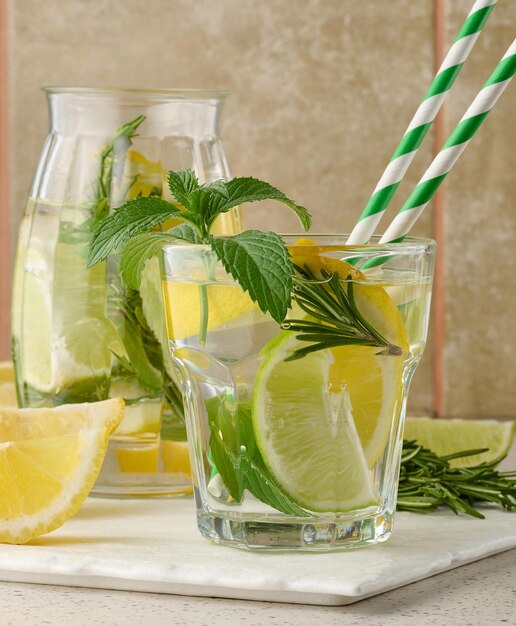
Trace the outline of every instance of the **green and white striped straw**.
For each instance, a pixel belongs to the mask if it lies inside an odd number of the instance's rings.
[[[430,128],[449,91],[489,17],[497,0],[476,0],[450,49],[447,54],[389,163],[362,213],[347,242],[351,245],[364,244],[368,242],[413,159],[426,134]]]
[[[486,82],[427,170],[382,237],[379,243],[389,243],[399,241],[406,236],[466,147],[515,74],[516,70],[516,38]]]

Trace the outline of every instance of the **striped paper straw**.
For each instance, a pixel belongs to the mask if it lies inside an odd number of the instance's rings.
[[[439,69],[397,148],[360,217],[348,240],[348,244],[364,244],[368,242],[407,170],[443,103],[449,91],[489,17],[497,0],[476,0],[449,51]]]
[[[505,89],[516,72],[516,38],[443,146],[382,237],[380,243],[396,242],[404,238],[408,233],[440,185],[463,152],[478,129]]]

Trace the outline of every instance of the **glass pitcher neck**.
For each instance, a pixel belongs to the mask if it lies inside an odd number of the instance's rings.
[[[150,90],[128,89],[46,87],[45,91],[48,99],[52,131],[62,135],[74,135],[81,134],[110,136],[116,128],[143,114],[146,119],[140,128],[141,134],[162,138],[173,135],[205,136],[218,134],[218,126],[221,107],[227,94],[219,91],[184,90]]]

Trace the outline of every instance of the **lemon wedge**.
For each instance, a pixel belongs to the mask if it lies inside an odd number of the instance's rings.
[[[21,544],[57,528],[76,513],[89,493],[99,473],[107,448],[109,436],[121,421],[124,414],[124,403],[119,397],[104,401],[72,405],[65,405],[51,409],[0,409],[0,542]]]

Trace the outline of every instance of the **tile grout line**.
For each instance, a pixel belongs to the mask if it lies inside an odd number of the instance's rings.
[[[10,231],[9,208],[9,161],[8,138],[9,115],[8,70],[8,37],[9,29],[8,0],[0,0],[0,359],[9,358],[9,337],[10,333],[9,324],[10,280]]]
[[[444,384],[446,316],[445,271],[446,236],[445,219],[445,189],[442,185],[435,195],[433,201],[433,237],[438,245],[435,270],[433,294],[432,321],[432,329],[434,338],[433,357],[433,388],[432,392],[434,417],[441,418],[446,417]],[[440,66],[445,54],[446,22],[446,0],[434,0],[434,24],[433,30],[434,68],[436,72]],[[438,153],[446,138],[445,106],[444,105],[435,120],[433,134],[433,156]]]

